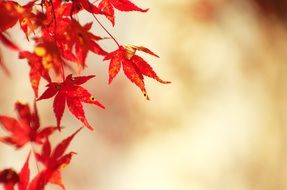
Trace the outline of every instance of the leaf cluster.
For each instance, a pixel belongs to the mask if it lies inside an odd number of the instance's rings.
[[[30,69],[29,74],[30,84],[34,94],[33,109],[26,103],[16,101],[15,106],[17,117],[13,117],[5,115],[0,115],[0,125],[6,131],[6,135],[0,134],[0,142],[10,145],[18,150],[30,143],[33,148],[27,157],[22,169],[18,172],[11,168],[0,170],[0,185],[2,184],[5,190],[43,190],[48,183],[53,183],[65,190],[65,187],[61,177],[61,170],[69,164],[75,152],[66,152],[69,145],[81,128],[60,142],[53,149],[49,140],[50,136],[63,129],[61,120],[66,107],[87,129],[94,130],[86,118],[82,103],[92,104],[102,108],[106,107],[85,88],[81,86],[96,76],[92,75],[82,76],[81,72],[87,68],[86,58],[89,53],[93,53],[99,56],[108,63],[109,84],[112,82],[122,68],[127,78],[139,88],[147,99],[149,99],[145,86],[144,77],[152,78],[161,83],[170,83],[159,78],[150,65],[141,57],[136,52],[141,51],[153,56],[158,57],[155,53],[143,46],[121,44],[105,27],[97,18],[101,16],[106,18],[113,27],[116,22],[115,11],[129,12],[130,11],[147,12],[148,10],[139,7],[129,0],[100,0],[93,3],[88,0],[32,0],[23,6],[16,1],[2,0],[0,4],[0,43],[4,47],[17,52],[20,59],[24,59]],[[56,124],[42,127],[37,107],[40,101],[53,98],[53,110],[56,120]],[[33,50],[29,51],[22,48],[12,40],[9,34],[9,29],[13,28],[18,24],[27,41],[33,44]],[[40,167],[36,176],[30,176],[29,159],[32,154]],[[87,12],[93,17],[95,22],[81,23],[78,16],[79,12]],[[99,44],[104,40],[114,42],[118,47],[110,53]],[[6,75],[10,75],[9,67],[6,63],[0,49],[0,68]],[[92,27],[95,23],[107,33],[108,37],[99,36],[92,31]],[[46,83],[46,90],[40,94],[39,87],[41,80]]]

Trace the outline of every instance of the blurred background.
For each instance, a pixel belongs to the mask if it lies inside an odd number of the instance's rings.
[[[145,78],[146,85],[151,101],[146,101],[138,88],[127,79],[122,70],[112,84],[108,86],[108,62],[103,62],[101,58],[90,53],[87,61],[88,69],[82,74],[95,74],[97,77],[84,85],[108,108],[104,111],[86,104],[85,109],[88,120],[96,130],[92,132],[85,129],[78,134],[69,149],[78,153],[73,159],[70,166],[63,170],[63,178],[67,190],[244,190],[287,190],[287,140],[286,136],[287,88],[285,82],[287,78],[287,3],[282,0],[159,0],[150,1],[132,0],[138,6],[151,9],[145,14],[136,12],[124,13],[116,12],[116,25],[113,30],[109,22],[105,24],[121,43],[146,46],[160,55],[160,59],[141,54],[147,60],[162,79],[172,81],[170,85],[163,85],[151,79]],[[33,93],[28,82],[29,68],[26,63],[18,60],[16,54],[2,47],[5,62],[12,73],[9,79],[1,72],[0,114],[15,116],[14,103],[17,99],[33,103]],[[17,152],[6,145],[0,143],[0,168],[12,167],[19,171],[30,148],[26,147]],[[53,143],[56,144],[82,125],[66,109],[62,124],[67,127],[62,134],[53,136]],[[44,101],[38,103],[42,126],[56,122],[52,110],[52,101]],[[25,37],[15,29],[13,37],[23,47],[32,48],[24,44]],[[111,41],[102,45],[107,50],[111,51],[115,49]],[[106,35],[95,22],[93,28],[97,34]],[[85,19],[84,23],[93,20],[89,15],[80,15]],[[42,80],[40,92],[43,92],[45,84]],[[59,189],[52,185],[46,189]],[[31,167],[36,166],[32,158]]]

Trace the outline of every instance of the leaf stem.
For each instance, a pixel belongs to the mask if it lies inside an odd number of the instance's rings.
[[[92,13],[92,8],[90,4],[89,3],[90,10],[92,14],[92,15],[97,22],[102,28],[112,39],[117,45],[119,48],[120,46],[120,45],[113,35],[108,31],[98,19],[95,15],[96,14]]]
[[[52,0],[48,1],[50,2],[53,14],[54,24],[55,22],[54,26],[55,24],[54,29],[54,38],[56,38],[57,24],[56,15],[54,6]]]

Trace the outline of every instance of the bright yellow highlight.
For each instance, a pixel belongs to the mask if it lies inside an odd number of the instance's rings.
[[[42,47],[36,46],[38,47],[35,47],[34,51],[36,55],[40,56],[44,56],[46,53],[46,49]]]
[[[25,9],[22,7],[18,5],[16,7],[16,11],[21,14],[25,12]]]
[[[126,55],[125,55],[128,60],[130,60],[132,58],[136,51],[136,49],[129,45],[124,45],[126,46],[122,46],[124,47],[126,51]]]

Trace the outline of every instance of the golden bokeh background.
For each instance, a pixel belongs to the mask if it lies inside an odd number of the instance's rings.
[[[173,81],[168,85],[162,85],[151,79],[146,78],[146,86],[151,100],[147,102],[136,86],[128,81],[122,71],[112,84],[108,86],[108,63],[103,61],[97,56],[89,54],[87,70],[82,74],[96,74],[96,78],[84,85],[108,108],[104,111],[89,105],[85,106],[87,118],[96,130],[92,133],[86,129],[76,136],[69,150],[77,152],[70,165],[63,170],[63,179],[68,190],[242,190],[287,190],[287,140],[286,136],[287,86],[285,82],[287,78],[287,6],[284,1],[230,0],[157,0],[151,1],[133,0],[138,6],[151,8],[146,14],[136,12],[126,13],[116,12],[117,21],[114,30],[109,23],[104,23],[121,43],[146,46],[160,55],[160,59],[141,54],[147,60],[162,79]],[[28,82],[28,65],[17,59],[17,55],[2,47],[0,47],[12,75],[9,79],[1,72],[0,114],[15,116],[13,108],[14,102],[19,99],[32,103],[33,93]],[[17,152],[6,145],[0,143],[0,168],[12,167],[19,171],[30,148],[26,147]],[[66,128],[63,133],[52,137],[54,145],[82,125],[66,109],[62,123]],[[44,126],[55,122],[51,100],[38,103],[41,121]],[[16,30],[11,31],[15,40],[21,43],[21,47],[29,48],[25,42],[25,37]],[[102,44],[106,50],[113,50],[112,41]],[[103,35],[107,35],[94,23],[93,30]],[[80,15],[87,21],[93,21],[89,15]],[[41,82],[40,92],[43,92],[45,83]],[[31,158],[31,167],[35,167],[35,160]],[[46,189],[59,189],[52,185]]]

